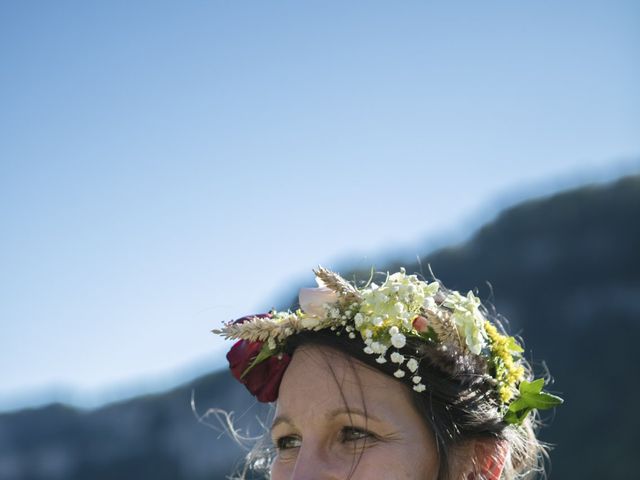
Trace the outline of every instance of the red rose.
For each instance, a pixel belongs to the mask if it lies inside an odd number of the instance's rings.
[[[231,371],[234,377],[239,381],[261,402],[272,402],[277,399],[279,387],[283,374],[290,361],[290,356],[287,354],[275,355],[268,358],[255,365],[243,377],[242,375],[251,364],[261,350],[263,342],[252,342],[245,340],[240,340],[233,345],[227,356]]]
[[[245,372],[262,349],[263,342],[255,341],[239,340],[232,347],[226,356],[233,376],[239,381],[261,402],[272,402],[277,399],[279,386],[284,372],[290,361],[290,356],[286,354],[272,356],[255,365],[243,376]],[[271,318],[271,313],[243,317],[233,323],[242,323],[254,317],[263,318]]]
[[[244,381],[244,377],[242,375],[262,349],[263,342],[252,342],[244,340],[238,340],[232,347],[226,356],[233,376],[238,380],[242,382]]]

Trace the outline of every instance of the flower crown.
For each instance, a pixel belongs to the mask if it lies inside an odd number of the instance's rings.
[[[237,341],[227,355],[232,373],[259,401],[269,402],[277,400],[279,384],[290,359],[285,349],[288,338],[300,332],[326,330],[364,343],[363,352],[375,356],[375,361],[381,364],[389,362],[394,366],[394,376],[407,382],[417,393],[428,391],[428,383],[418,374],[421,360],[406,350],[407,339],[417,339],[431,347],[444,361],[438,364],[453,377],[464,372],[478,372],[493,385],[496,400],[504,421],[510,424],[520,424],[532,410],[552,408],[564,402],[561,398],[543,391],[544,379],[526,380],[527,373],[521,362],[522,348],[514,337],[504,335],[482,314],[480,301],[470,290],[465,297],[456,291],[444,290],[437,281],[429,283],[418,279],[417,275],[407,275],[404,268],[392,274],[379,286],[369,280],[363,288],[357,288],[332,271],[319,267],[315,272],[318,288],[301,288],[299,294],[300,308],[294,312],[273,310],[267,314],[250,315],[228,323],[212,332]]]

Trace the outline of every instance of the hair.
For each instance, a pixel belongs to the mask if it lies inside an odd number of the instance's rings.
[[[459,458],[460,452],[465,452],[464,448],[476,440],[494,447],[500,444],[506,446],[506,456],[500,480],[532,480],[538,478],[546,478],[545,463],[549,461],[548,451],[552,446],[537,439],[537,433],[542,424],[537,410],[532,411],[520,425],[506,423],[501,416],[494,381],[476,366],[459,367],[451,364],[456,358],[419,339],[407,337],[407,343],[401,350],[420,360],[418,374],[424,379],[428,390],[420,393],[413,390],[409,379],[397,379],[410,393],[414,406],[434,435],[438,452],[439,470],[437,480],[450,480],[454,461],[470,462],[478,480],[483,480],[477,464],[486,457],[478,458],[473,455]],[[285,349],[292,355],[299,346],[308,345],[325,346],[342,352],[350,362],[354,359],[392,377],[396,367],[388,363],[377,363],[374,357],[363,352],[364,343],[359,339],[352,339],[325,329],[318,331],[304,331],[290,336]],[[275,453],[266,434],[247,455],[245,466],[237,479],[249,479],[248,473],[253,470],[267,477]],[[495,326],[504,332],[501,316],[490,312],[482,305],[482,312]],[[521,363],[525,369],[527,379],[532,377],[531,365],[523,358]],[[488,454],[498,459],[496,448],[490,448]],[[359,386],[366,397],[366,385]],[[359,459],[354,459],[353,473]]]

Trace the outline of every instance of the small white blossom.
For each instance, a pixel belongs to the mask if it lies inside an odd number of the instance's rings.
[[[373,354],[374,352],[370,346],[367,346],[363,349],[365,353],[369,354]]]
[[[470,351],[478,356],[484,346],[485,348],[487,335],[484,326],[484,318],[479,309],[481,302],[470,290],[465,298],[458,292],[454,291],[447,296],[444,303],[445,306],[453,309],[452,319],[454,320],[461,336],[465,338],[465,342]]]
[[[397,326],[393,326],[389,328],[389,333],[391,336],[395,335],[399,333],[399,330]]]
[[[427,309],[431,310],[436,308],[436,303],[434,298],[432,297],[426,297],[423,303],[423,306]]]
[[[403,303],[399,302],[398,302],[394,304],[394,309],[397,314],[401,314],[405,312],[405,306]]]
[[[373,333],[370,329],[366,329],[364,332],[366,338],[371,338],[373,334]]]
[[[382,364],[386,363],[387,360],[386,359],[383,355],[380,355],[380,356],[376,358],[376,362],[380,364]]]
[[[414,390],[419,393],[424,391],[426,389],[425,385],[421,384],[418,384],[413,387]]]
[[[354,318],[354,322],[356,327],[360,327],[362,324],[364,320],[364,318],[362,314],[361,313],[357,313]]]
[[[392,336],[391,338],[391,342],[394,347],[399,349],[405,346],[406,342],[406,337],[401,333],[397,333],[397,334]]]
[[[407,363],[407,367],[412,373],[416,371],[418,368],[418,363],[415,358],[411,358]]]
[[[397,378],[401,378],[405,376],[405,372],[403,370],[399,369],[394,372],[394,376]]]
[[[355,339],[356,337],[356,336],[354,332],[350,332],[349,335],[348,335],[350,339]]]
[[[383,322],[383,319],[380,317],[376,317],[372,320],[372,324],[377,327],[381,326]]]
[[[391,361],[394,363],[402,364],[403,363],[405,359],[404,355],[401,354],[397,352],[393,352],[391,355]]]
[[[422,378],[421,376],[413,376],[412,379],[412,381],[416,384],[420,383],[420,382]]]
[[[320,317],[310,316],[304,316],[300,321],[301,325],[306,329],[312,329],[316,327],[320,324],[321,320],[321,318]]]

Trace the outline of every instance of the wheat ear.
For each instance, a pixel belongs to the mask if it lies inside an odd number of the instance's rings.
[[[316,277],[322,281],[326,287],[337,293],[340,297],[340,302],[346,304],[355,303],[361,301],[361,296],[357,289],[338,274],[327,269],[321,266],[314,270],[313,270]]]

